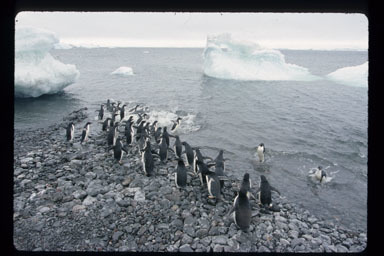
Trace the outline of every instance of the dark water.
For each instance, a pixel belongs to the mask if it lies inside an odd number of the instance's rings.
[[[259,182],[259,174],[265,174],[270,183],[279,189],[282,195],[302,206],[315,215],[333,219],[347,226],[366,229],[367,215],[367,153],[368,101],[367,88],[340,85],[327,80],[305,82],[293,81],[241,81],[213,79],[202,74],[202,49],[176,49],[100,48],[94,49],[53,50],[52,55],[64,63],[75,64],[81,74],[79,80],[58,95],[43,96],[36,99],[15,100],[15,128],[38,127],[60,121],[65,114],[84,106],[89,107],[91,113],[108,98],[132,103],[137,102],[146,104],[153,110],[190,116],[179,136],[194,146],[201,146],[204,154],[215,157],[219,149],[224,149],[224,156],[230,159],[225,168],[240,178],[248,171],[253,182]],[[282,51],[287,62],[308,68],[313,75],[323,76],[342,67],[359,65],[368,60],[367,52],[305,51],[287,51]],[[308,179],[308,171],[321,164],[333,178],[328,184],[317,185]],[[255,162],[255,148],[262,141],[266,147],[266,162],[262,164]],[[121,66],[127,66],[133,69],[134,75],[128,77],[114,76],[109,74]],[[93,119],[95,130],[100,130]],[[173,115],[165,115],[161,118],[166,119]]]

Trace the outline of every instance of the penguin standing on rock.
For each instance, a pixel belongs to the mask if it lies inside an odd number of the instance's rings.
[[[187,171],[184,162],[181,158],[177,158],[178,162],[178,163],[175,174],[175,181],[176,187],[181,188],[185,188],[187,183]]]
[[[275,188],[271,186],[264,175],[261,175],[260,178],[260,186],[257,192],[257,193],[259,200],[259,204],[260,204],[268,209],[275,211],[279,211],[278,207],[277,206],[273,206],[272,201],[272,195],[271,197],[272,191],[273,191],[277,192],[280,196],[280,192]]]
[[[233,215],[235,224],[242,230],[244,231],[248,231],[251,222],[252,212],[248,196],[247,195],[248,190],[244,184],[243,183],[240,188],[240,190],[237,196],[235,197],[232,209],[231,210],[228,214],[234,213]]]
[[[156,143],[159,144],[160,142],[162,131],[162,127],[157,127],[156,132],[155,130],[154,136]]]
[[[87,142],[88,140],[88,138],[90,130],[90,124],[92,123],[88,122],[87,122],[84,127],[82,132],[81,141],[81,145],[83,142]]]
[[[260,143],[258,147],[257,148],[257,154],[260,162],[264,162],[264,160],[265,148],[263,143]]]
[[[178,135],[176,135],[175,138],[176,139],[174,145],[174,151],[177,157],[180,158],[181,158],[182,150],[182,145],[180,139]]]
[[[126,154],[128,154],[128,152],[124,147],[120,139],[118,138],[115,145],[110,147],[108,150],[108,151],[112,149],[114,150],[114,158],[120,163],[118,164],[122,164],[122,162],[121,161],[125,151]]]
[[[116,145],[116,141],[118,137],[118,123],[115,123],[112,129],[110,129],[107,136],[107,140],[108,146],[114,146]]]
[[[251,184],[251,180],[249,176],[249,173],[245,173],[243,177],[242,184],[241,182],[241,187],[242,187],[246,188],[247,192],[247,195],[250,200],[251,195],[252,197],[252,198],[256,200],[255,196],[251,193],[251,189],[252,185]]]
[[[160,159],[164,164],[167,161],[168,157],[168,150],[174,151],[173,150],[169,148],[166,142],[166,139],[164,135],[163,135],[160,142],[159,147],[159,155]]]
[[[134,131],[132,125],[133,125],[132,120],[133,117],[131,115],[127,121],[125,121],[125,131],[124,133],[126,137],[126,141],[127,145],[131,145],[133,136],[134,136]]]
[[[154,161],[152,153],[150,141],[148,140],[146,140],[144,149],[142,151],[142,157],[143,169],[146,176],[153,176],[155,175],[154,168]]]
[[[111,119],[109,116],[108,119],[107,117],[103,123],[102,127],[102,131],[107,131],[108,129],[109,126],[110,128]]]
[[[66,130],[66,137],[67,141],[72,142],[74,138],[74,126],[73,122],[70,122],[67,127]]]
[[[101,110],[97,110],[95,111],[99,112],[98,117],[99,120],[102,120],[104,116],[104,112],[105,108],[104,110],[104,104],[101,104],[100,109]]]
[[[206,179],[209,196],[209,198],[215,198],[216,200],[220,200],[221,198],[221,189],[220,180],[216,173],[206,170],[205,173],[205,177]]]
[[[193,166],[194,160],[194,152],[192,148],[188,143],[184,141],[180,144],[184,145],[185,150],[182,153],[182,154],[185,153],[187,157],[187,159],[189,166]]]

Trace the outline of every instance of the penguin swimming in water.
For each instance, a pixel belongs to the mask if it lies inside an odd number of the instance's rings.
[[[108,129],[109,126],[110,128],[111,119],[109,116],[108,119],[107,117],[103,123],[102,127],[102,131],[107,131]]]
[[[250,203],[247,194],[248,191],[246,187],[242,185],[238,194],[235,198],[234,201],[233,206],[229,214],[234,213],[233,215],[235,224],[242,230],[247,232],[250,226],[252,214]]]
[[[150,141],[148,140],[146,140],[144,149],[142,151],[142,157],[143,169],[146,176],[151,176],[155,175],[154,168],[154,162],[151,147]]]
[[[92,123],[88,122],[87,122],[84,127],[82,132],[81,143],[82,144],[83,142],[87,142],[88,140],[88,138],[90,130],[90,124]]]
[[[112,129],[110,129],[107,136],[107,140],[108,146],[115,146],[117,138],[118,138],[118,123],[115,123]]]
[[[66,137],[67,141],[72,142],[74,138],[74,126],[73,122],[70,122],[67,127],[66,130]]]
[[[261,142],[257,148],[257,154],[259,158],[260,163],[261,162],[265,162],[264,161],[265,148],[263,143],[262,144]]]
[[[176,139],[174,145],[174,151],[177,157],[180,158],[181,158],[182,150],[182,145],[180,139],[178,135],[176,135],[175,138]]]
[[[115,145],[110,147],[108,150],[108,151],[112,149],[114,150],[114,158],[120,163],[118,164],[122,164],[122,162],[121,161],[125,151],[126,154],[128,154],[128,152],[124,147],[120,139],[118,137]]]
[[[319,183],[322,183],[324,177],[325,178],[327,176],[326,172],[323,170],[321,166],[318,166],[318,167],[315,172],[314,175],[316,178],[317,179],[321,182]]]
[[[264,175],[261,175],[260,178],[260,186],[257,192],[258,197],[259,199],[259,203],[263,206],[268,208],[269,209],[278,211],[278,209],[271,208],[273,207],[272,200],[272,195],[271,197],[272,191],[273,191],[277,192],[280,196],[280,192],[275,188],[271,186]]]
[[[104,112],[105,108],[104,110],[104,104],[101,104],[100,109],[101,110],[96,110],[96,112],[99,112],[98,117],[99,120],[102,120],[104,116]]]
[[[174,132],[179,126],[181,122],[182,118],[178,117],[176,121],[172,121],[174,120],[171,121],[174,123],[172,127],[171,128],[171,132]]]
[[[187,157],[187,159],[189,166],[193,166],[194,160],[194,152],[192,148],[188,143],[184,141],[180,144],[184,145],[185,150],[181,153],[185,153]]]
[[[179,158],[177,158],[178,162],[175,174],[175,183],[177,188],[185,188],[187,183],[187,172],[183,159]]]

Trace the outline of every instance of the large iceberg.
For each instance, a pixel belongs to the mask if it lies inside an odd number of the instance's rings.
[[[292,64],[286,63],[284,55],[278,50],[264,48],[257,44],[252,42],[233,40],[230,34],[221,34],[219,35],[211,35],[207,37],[207,43],[203,53],[204,60],[203,69],[205,75],[212,77],[223,79],[246,80],[290,80],[307,81],[319,79],[320,78],[311,74],[307,68]]]
[[[41,29],[29,27],[16,28],[15,37],[15,68],[14,81],[15,97],[38,97],[44,94],[53,94],[62,90],[67,86],[75,82],[78,78],[80,74],[75,65],[69,64],[65,64],[53,58],[49,51],[53,49],[60,41],[54,33]]]
[[[131,67],[121,66],[123,67],[120,67],[111,73],[113,75],[117,75],[125,77],[134,75],[133,71]]]
[[[340,84],[353,86],[360,87],[367,87],[368,85],[368,61],[360,65],[348,67],[341,68],[331,73],[326,76],[328,79]]]

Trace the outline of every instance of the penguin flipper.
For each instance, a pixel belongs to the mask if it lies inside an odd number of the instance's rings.
[[[208,163],[207,166],[208,168],[212,167],[216,165],[216,163]]]
[[[107,151],[108,151],[112,150],[115,146],[110,146]]]
[[[174,154],[175,152],[172,148],[168,148],[168,150],[173,152]]]
[[[214,161],[211,157],[207,156],[203,156],[203,159],[211,159],[209,160]]]
[[[122,147],[122,150],[127,154],[128,154],[128,150],[124,147]]]
[[[226,214],[226,218],[227,217],[234,212],[235,208],[233,205],[232,207],[228,213]]]

